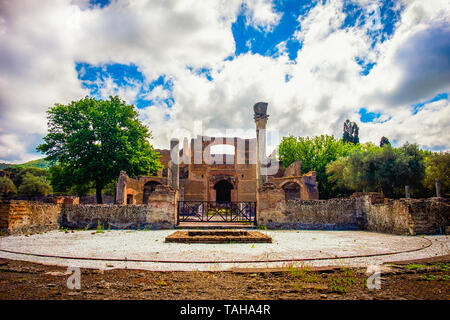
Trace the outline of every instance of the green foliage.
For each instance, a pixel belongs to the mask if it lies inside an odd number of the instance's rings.
[[[382,191],[386,197],[402,196],[404,192],[404,186],[409,185],[413,188],[419,189],[424,176],[424,157],[417,144],[406,144],[400,148],[394,148],[389,144],[384,145],[382,148],[374,147],[358,150],[352,153],[347,157],[343,157],[328,165],[327,172],[332,182],[335,183],[337,188],[346,189],[354,191]]]
[[[359,142],[359,129],[358,125],[354,122],[350,122],[348,119],[344,122],[343,129],[343,142],[345,143],[349,143],[358,144]]]
[[[316,171],[320,198],[328,198],[340,195],[334,188],[333,183],[329,181],[326,171],[326,166],[340,157],[344,157],[356,150],[367,148],[368,145],[345,143],[341,140],[329,135],[322,135],[313,137],[295,137],[291,136],[283,138],[279,146],[279,154],[285,168],[298,159],[302,160],[302,173],[306,173],[310,171]]]
[[[9,178],[5,176],[6,177],[0,177],[0,195],[5,196],[10,196],[16,194],[17,194],[17,189],[12,180]]]
[[[389,139],[383,136],[380,141],[380,145],[378,146],[382,147],[387,144],[391,145],[390,144],[390,143]]]
[[[96,229],[96,233],[104,233],[103,228],[104,230],[102,223],[101,225],[100,220],[98,220],[98,223]]]
[[[46,196],[52,192],[52,188],[48,181],[44,177],[40,176],[36,176],[30,173],[26,173],[23,177],[20,186],[18,190],[20,195],[27,196]]]
[[[21,185],[24,177],[28,174],[32,175],[36,177],[42,178],[47,181],[49,180],[50,176],[49,170],[45,169],[37,168],[33,167],[23,168],[18,167],[16,168],[8,168],[8,171],[13,172],[15,176],[12,180],[18,189]]]
[[[118,177],[121,170],[127,171],[128,175],[133,176],[156,173],[162,166],[159,161],[159,156],[147,139],[151,138],[151,132],[138,120],[138,114],[133,105],[128,105],[117,97],[112,97],[108,100],[100,100],[87,97],[78,101],[74,101],[67,105],[57,104],[48,110],[48,133],[44,138],[44,143],[38,146],[37,150],[47,155],[46,160],[61,167],[53,171],[54,176],[65,177],[63,182],[57,187],[60,191],[74,185],[83,188],[92,185],[96,187],[97,202],[101,203],[101,192],[104,187]]]
[[[420,269],[427,268],[427,266],[423,264],[408,264],[404,266],[409,270],[416,270]]]
[[[441,184],[442,195],[449,192],[450,188],[450,152],[441,152],[439,153],[432,153],[425,158],[425,162],[426,166],[424,184],[427,189],[431,191],[430,194],[435,194],[435,179],[439,177]]]

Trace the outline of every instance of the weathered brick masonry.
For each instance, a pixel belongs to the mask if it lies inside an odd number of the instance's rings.
[[[285,195],[282,189],[272,184],[265,184],[261,190],[260,197],[258,223],[269,228],[294,229],[321,229],[332,230],[341,229],[352,230],[356,229],[399,234],[439,234],[448,229],[450,217],[450,200],[442,198],[385,200],[380,194],[356,194],[346,199],[314,200],[285,200]],[[154,229],[165,228],[173,228],[176,222],[176,191],[167,186],[158,186],[152,194],[148,205],[86,205],[24,201],[0,201],[0,230],[5,231],[9,234],[33,233],[56,229],[60,226],[76,228],[96,227],[99,221],[106,228],[127,228],[146,227]]]
[[[294,229],[344,229],[348,230],[355,229],[400,234],[436,234],[443,233],[450,224],[450,203],[448,199],[440,198],[418,199],[401,199],[397,200],[385,199],[378,193],[356,193],[352,197],[343,199],[317,200],[285,200],[281,189],[272,184],[266,184],[261,188],[258,220],[259,224],[265,225],[269,228]]]
[[[28,201],[18,200],[16,201],[12,200],[10,201],[0,201],[0,230],[7,232],[9,234],[19,234],[27,232],[40,232],[52,230],[58,228],[58,221],[62,211],[63,204],[47,203]]]
[[[9,234],[18,234],[40,232],[56,229],[59,227],[84,228],[89,225],[91,228],[95,228],[99,222],[106,228],[134,228],[138,227],[159,228],[173,228],[176,222],[176,202],[177,192],[169,186],[160,185],[156,187],[154,192],[151,194],[150,205],[83,205],[77,204],[77,201],[70,201],[58,200],[57,203],[49,203],[30,201],[0,201],[0,230]]]

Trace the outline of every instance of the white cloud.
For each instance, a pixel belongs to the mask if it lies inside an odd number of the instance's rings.
[[[278,44],[278,55],[268,57],[247,53],[230,60],[223,60],[234,53],[235,47],[231,26],[240,10],[241,1],[113,1],[108,7],[89,9],[86,0],[0,2],[0,161],[25,160],[31,156],[30,149],[36,146],[46,130],[45,110],[55,102],[66,103],[84,96],[89,92],[82,88],[75,69],[75,61],[81,61],[96,65],[111,63],[135,64],[147,79],[144,84],[131,81],[127,86],[119,87],[109,78],[99,84],[101,95],[118,94],[129,103],[135,102],[141,88],[161,75],[169,76],[173,84],[173,93],[159,85],[144,98],[152,100],[155,104],[140,110],[141,118],[150,125],[156,147],[168,147],[170,137],[180,128],[191,128],[196,120],[202,120],[204,128],[233,129],[247,136],[253,132],[252,105],[260,100],[269,102],[269,128],[280,130],[282,135],[316,135],[324,133],[341,136],[343,122],[348,118],[359,123],[361,141],[378,142],[381,136],[386,136],[391,140],[416,142],[431,148],[444,145],[448,149],[449,106],[448,99],[427,105],[415,115],[411,111],[410,104],[429,100],[439,93],[450,91],[448,56],[449,48],[449,8],[445,0],[422,1],[418,0],[399,2],[406,7],[391,38],[372,47],[367,31],[379,30],[381,19],[377,1],[358,0],[372,20],[362,28],[340,28],[345,19],[341,1],[329,1],[325,4],[319,3],[304,17],[299,17],[301,28],[295,35],[303,44],[294,63],[287,58],[285,41]],[[272,30],[279,22],[282,13],[275,12],[272,1],[246,1],[248,22],[266,32]],[[382,114],[377,123],[360,123],[358,110],[363,107]],[[355,60],[356,56],[376,64],[368,76],[360,75],[362,68]],[[211,70],[212,81],[188,70],[187,66],[197,69],[206,67]],[[175,103],[170,109],[162,102],[171,96]]]
[[[246,6],[246,10],[247,24],[255,27],[259,27],[267,32],[272,30],[274,26],[278,24],[281,18],[282,14],[274,10],[274,6],[271,0],[243,0]]]

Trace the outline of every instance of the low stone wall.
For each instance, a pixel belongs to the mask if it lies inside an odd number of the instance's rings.
[[[104,229],[147,228],[155,229],[170,228],[174,228],[174,213],[173,208],[165,208],[158,203],[158,207],[150,205],[86,205],[65,206],[60,221],[61,227],[76,228],[86,228],[95,229],[100,222]]]
[[[9,201],[0,201],[0,230],[9,234],[13,234],[34,233],[52,230],[58,228],[58,222],[63,205],[60,203],[47,203],[31,201],[17,200],[13,200]]]
[[[172,187],[162,185],[157,187],[149,198],[151,200],[149,205],[103,205],[77,204],[77,201],[54,201],[57,203],[50,203],[20,200],[0,201],[0,231],[10,234],[34,233],[57,229],[58,227],[81,228],[96,228],[99,222],[105,228],[150,228],[154,229],[173,228],[176,222],[176,212],[177,208],[176,201],[178,194]]]
[[[440,198],[418,199],[398,199],[400,200],[384,199],[383,203],[377,202],[371,202],[369,197],[364,197],[362,204],[367,220],[366,229],[372,231],[400,234],[408,234],[412,235],[421,234],[439,234],[445,232],[446,227],[450,225],[450,202],[446,199]]]
[[[272,184],[266,184],[261,187],[258,219],[258,223],[272,229],[307,229],[338,230],[365,230],[389,233],[414,235],[419,234],[443,234],[450,224],[450,205],[448,200],[441,198],[419,199],[401,199],[397,200],[385,199],[378,193],[357,193],[349,198],[322,200],[285,200],[281,189]]]

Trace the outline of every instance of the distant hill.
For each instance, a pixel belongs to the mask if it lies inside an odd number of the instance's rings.
[[[47,169],[50,167],[50,163],[47,161],[43,159],[38,159],[36,160],[32,160],[22,164],[14,164],[0,163],[0,170],[3,169],[10,167],[17,168],[29,168],[34,167],[36,168]]]

